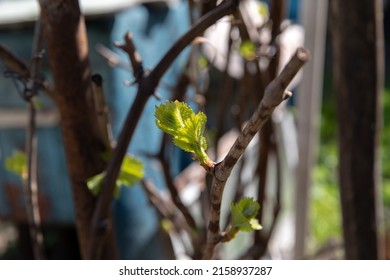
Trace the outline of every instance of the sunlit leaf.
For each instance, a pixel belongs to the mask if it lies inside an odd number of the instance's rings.
[[[195,154],[202,165],[207,166],[211,162],[208,157],[205,151],[207,148],[207,143],[205,137],[203,136],[207,119],[206,115],[202,112],[195,114],[189,106],[183,102],[175,101],[174,102],[166,101],[167,102],[156,107],[155,115],[156,121],[156,125],[163,131],[169,134],[173,137],[174,144],[185,151],[190,152]]]
[[[200,69],[204,69],[208,67],[208,59],[204,56],[200,56],[198,59],[198,65]]]
[[[90,190],[92,194],[96,196],[100,193],[102,187],[104,176],[105,178],[105,173],[100,173],[90,178],[87,182],[88,189]]]
[[[36,110],[38,110],[43,109],[45,104],[44,103],[42,100],[35,96],[32,99],[33,105]]]
[[[255,218],[260,208],[259,203],[252,198],[247,198],[242,199],[237,203],[232,202],[230,206],[231,211],[232,215],[232,227],[245,232],[249,232],[253,230],[259,230],[262,228],[257,219]]]
[[[5,165],[6,170],[16,175],[21,177],[24,180],[28,179],[27,178],[27,158],[25,153],[21,151],[17,150],[14,150],[12,156],[6,158]]]
[[[267,4],[263,2],[259,2],[258,4],[259,6],[258,11],[260,15],[266,18],[269,16],[269,11],[268,6]]]
[[[130,187],[135,185],[139,181],[143,178],[144,174],[144,166],[142,162],[136,158],[130,155],[126,155],[122,163],[119,175],[115,186],[114,193],[114,197],[118,199],[122,187]],[[88,189],[95,195],[97,196],[100,192],[104,182],[105,172],[102,172],[90,178],[87,182]]]
[[[244,57],[245,59],[250,60],[254,60],[256,57],[256,47],[252,41],[248,40],[247,41],[243,41],[240,45],[239,50],[240,55]]]
[[[177,130],[184,126],[184,120],[190,117],[193,113],[190,107],[186,104],[182,102],[177,101],[173,102],[167,101],[165,102],[167,103],[156,106],[155,114],[156,122],[157,126],[163,131],[175,137]]]
[[[161,228],[165,231],[163,232],[170,233],[174,228],[174,227],[172,223],[169,219],[162,219],[161,222]]]
[[[136,158],[132,156],[128,155],[127,154],[122,163],[120,173],[118,177],[117,184],[127,186],[131,186],[135,185],[138,181],[142,179],[144,175],[144,166],[142,162]]]

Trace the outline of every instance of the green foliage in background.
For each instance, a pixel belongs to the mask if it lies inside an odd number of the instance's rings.
[[[390,152],[390,87],[385,89],[383,97],[383,103],[384,117],[383,122],[384,124],[382,132],[382,138],[381,136],[382,143],[380,152],[381,156],[382,171],[383,195],[384,204],[388,211],[390,211]]]
[[[330,88],[330,79],[325,78],[325,92],[322,105],[320,133],[320,141],[318,153],[318,161],[314,169],[313,176],[313,187],[311,191],[311,200],[309,221],[310,223],[311,238],[310,247],[316,251],[330,240],[341,240],[342,234],[340,200],[338,185],[338,176],[337,172],[338,164],[337,131],[336,102]]]
[[[256,46],[249,40],[245,41],[244,41],[240,44],[239,51],[240,55],[246,59],[247,60],[252,60],[256,59]]]
[[[325,244],[330,240],[341,240],[342,236],[341,216],[341,212],[339,199],[338,178],[337,170],[338,166],[337,127],[335,97],[330,93],[329,89],[325,89],[325,95],[323,99],[322,109],[321,130],[320,145],[317,164],[314,169],[312,196],[310,217],[311,247],[317,249]],[[384,204],[386,220],[390,218],[390,88],[386,88],[383,97],[382,101],[384,115],[381,139],[380,155],[382,171],[382,196]]]
[[[122,163],[119,175],[116,181],[116,185],[114,191],[114,197],[117,198],[119,197],[121,188],[122,186],[129,187],[133,186],[140,180],[144,177],[144,166],[142,162],[138,159],[132,156],[126,155]],[[98,195],[100,193],[105,175],[105,172],[97,174],[88,180],[87,185],[89,189],[94,195]]]
[[[18,176],[23,180],[27,180],[27,157],[25,153],[21,151],[17,150],[14,150],[12,154],[13,155],[6,158],[5,166],[6,170]]]

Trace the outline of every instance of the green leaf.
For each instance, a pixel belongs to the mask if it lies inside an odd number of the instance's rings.
[[[32,100],[34,108],[37,110],[43,109],[45,104],[44,103],[42,100],[35,96],[34,96]]]
[[[126,155],[122,163],[120,173],[117,180],[117,185],[131,186],[135,185],[138,181],[142,179],[144,175],[144,166],[142,162],[136,158],[132,156],[128,155]]]
[[[205,151],[207,148],[207,143],[205,138],[203,135],[207,119],[206,115],[202,112],[195,114],[192,110],[186,103],[177,101],[172,102],[167,100],[166,103],[156,106],[155,114],[156,124],[161,130],[173,137],[174,144],[185,151],[190,152],[195,154],[202,165],[207,166],[213,162],[208,157]]]
[[[249,41],[251,40],[247,40],[242,42],[239,48],[239,52],[241,56],[242,56],[247,60],[254,60],[256,57],[256,47],[253,42]]]
[[[14,150],[12,156],[6,158],[5,165],[6,170],[16,175],[21,177],[24,180],[28,179],[27,178],[27,157],[25,153],[21,151],[17,150]]]
[[[165,218],[161,220],[161,228],[165,231],[163,232],[170,233],[174,228],[174,226],[172,222],[168,219]]]
[[[263,2],[259,2],[259,4],[258,13],[262,16],[266,18],[268,18],[269,14],[268,4],[267,6],[267,4]]]
[[[196,115],[193,115],[189,118],[184,121],[184,126],[178,129],[174,137],[174,141],[177,146],[184,150],[188,152],[192,152],[196,153],[197,149],[202,149],[207,150],[207,143],[205,138],[203,135],[207,118],[204,113],[200,112]]]
[[[242,199],[237,203],[232,202],[230,206],[231,211],[232,215],[232,227],[245,232],[249,232],[253,230],[259,230],[262,228],[257,219],[255,218],[260,208],[259,203],[252,198],[247,198]]]
[[[187,119],[193,114],[194,114],[190,107],[186,104],[182,102],[176,101],[173,102],[167,101],[165,102],[167,103],[156,106],[155,114],[156,122],[157,126],[163,131],[168,134],[175,136],[177,130],[185,126],[183,121]]]
[[[96,196],[100,193],[105,175],[104,171],[103,173],[100,173],[90,178],[87,182],[87,186],[91,193]]]
[[[253,218],[249,220],[249,222],[253,230],[261,230],[262,228],[262,227],[257,219]]]
[[[142,162],[136,158],[130,155],[126,155],[122,163],[121,167],[120,172],[116,181],[114,192],[114,197],[117,198],[119,197],[122,186],[129,187],[134,186],[137,182],[143,178],[144,174],[144,166]],[[105,175],[105,171],[90,178],[87,182],[88,189],[92,192],[92,194],[96,196],[100,193],[103,183]]]
[[[198,61],[198,65],[200,69],[206,69],[208,66],[208,62],[207,58],[203,55],[201,55],[200,57],[199,55]]]

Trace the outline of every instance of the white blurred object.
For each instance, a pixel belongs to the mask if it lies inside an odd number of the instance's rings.
[[[20,109],[10,108],[12,109],[4,108],[0,108],[0,129],[26,128],[28,124],[29,119],[28,115],[28,111],[24,109]],[[54,127],[59,124],[60,120],[60,116],[58,110],[49,109],[44,110],[39,110],[36,115],[37,127]]]
[[[203,50],[206,56],[213,64],[216,68],[222,72],[224,71],[226,67],[228,50],[229,32],[231,27],[230,18],[227,16],[219,20],[217,23],[206,30],[205,35],[210,44],[204,44]],[[228,66],[228,71],[229,75],[235,78],[239,78],[243,76],[242,58],[237,51],[230,52],[230,62]]]
[[[218,70],[224,71],[226,67],[228,51],[229,34],[231,27],[231,18],[228,15],[217,22],[217,23],[206,30],[205,35],[210,44],[205,44],[203,49],[205,54]],[[294,24],[290,24],[283,30],[278,39],[280,46],[280,62],[279,69],[281,70],[295,52],[297,48],[302,46],[304,41],[304,30],[300,25]],[[261,28],[266,23],[267,19],[259,13],[260,6],[260,2],[255,0],[247,0],[241,2],[240,9],[244,11],[247,18],[255,29]],[[228,72],[231,77],[238,79],[242,78],[244,71],[244,61],[236,47],[230,54],[230,61],[228,67]],[[257,35],[264,44],[269,43],[270,37],[270,30],[264,28]],[[300,78],[300,75],[297,76],[290,85],[290,89],[295,87]],[[260,58],[259,62],[261,66],[263,65],[266,58]],[[239,30],[233,30],[233,37],[239,37],[235,34]]]
[[[303,46],[304,42],[304,29],[302,26],[295,24],[291,24],[285,28],[279,37],[280,54],[279,61],[279,73],[288,62],[298,48]],[[294,89],[298,84],[301,79],[302,71],[299,71],[297,75],[293,79],[288,87],[288,91]]]
[[[0,26],[12,25],[31,22],[37,19],[39,12],[39,5],[37,0],[0,0]],[[170,4],[175,2],[177,0],[109,0],[111,1],[103,0],[79,0],[82,13],[88,16],[102,16],[112,14],[124,9],[144,3],[163,2]]]

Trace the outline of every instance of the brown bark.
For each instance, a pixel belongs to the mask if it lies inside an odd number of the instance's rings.
[[[334,87],[337,96],[339,132],[339,147],[340,153],[339,174],[346,259],[377,259],[379,255],[377,218],[378,169],[378,151],[380,123],[379,99],[383,84],[383,39],[382,24],[380,20],[380,1],[364,0],[360,1],[348,0],[333,0],[331,4],[332,12],[333,51],[334,55],[333,59]]]
[[[95,199],[86,187],[86,179],[102,171],[105,166],[101,156],[105,149],[103,142],[99,136],[96,115],[94,115],[90,80],[91,72],[88,56],[88,47],[84,19],[81,14],[78,1],[74,0],[65,1],[57,0],[40,0],[42,26],[49,54],[49,61],[55,86],[55,100],[61,115],[61,125],[66,155],[68,170],[71,182],[76,216],[76,224],[81,254],[84,259],[87,255],[88,240],[90,235],[90,223],[95,203]]]

